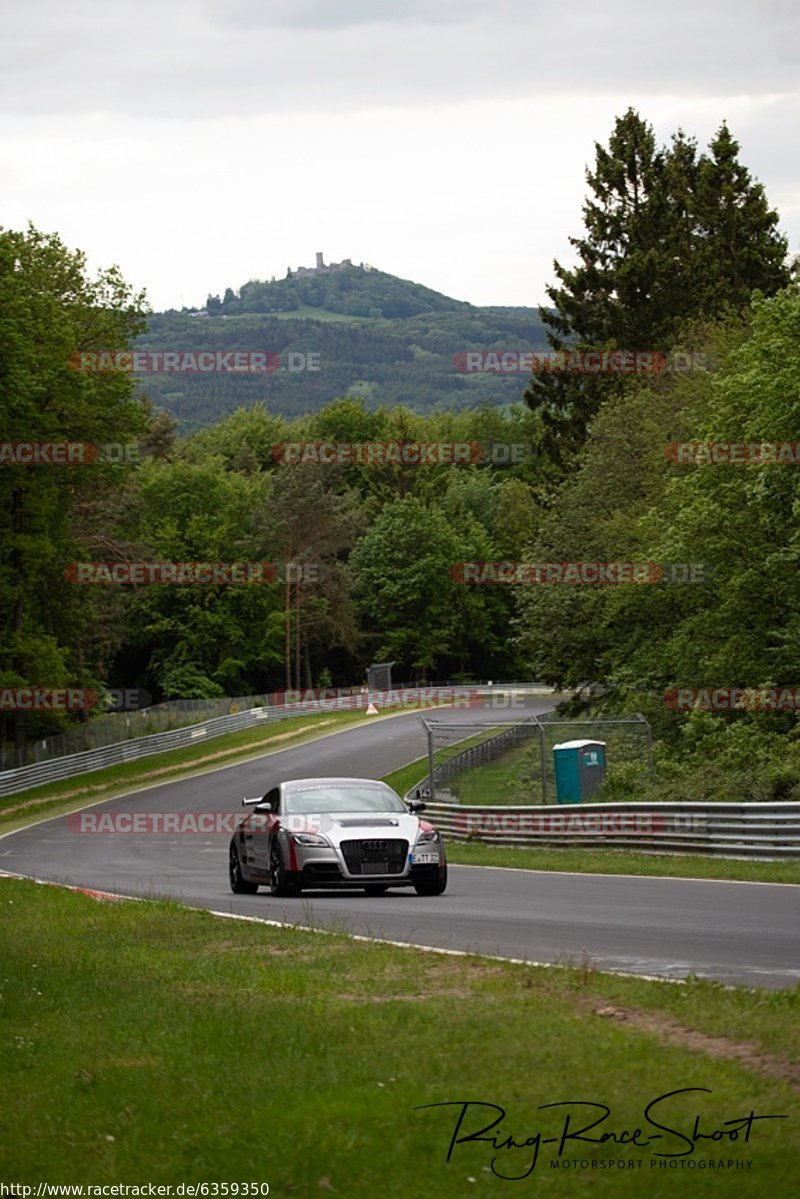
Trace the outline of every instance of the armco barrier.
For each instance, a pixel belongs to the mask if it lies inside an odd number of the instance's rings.
[[[474,841],[503,846],[555,846],[627,848],[652,853],[693,854],[768,860],[800,857],[800,803],[624,803],[592,803],[564,806],[502,806],[484,807],[439,802],[427,804],[425,814],[449,839],[461,842]]]
[[[388,693],[375,691],[306,702],[254,708],[232,715],[218,717],[175,730],[136,738],[0,773],[0,796],[11,795],[40,785],[127,762],[169,750],[183,748],[229,733],[251,728],[263,723],[327,711],[362,710],[372,701],[380,708],[388,697],[399,696],[411,706],[417,699],[421,705],[429,699],[432,703],[470,694],[472,688],[439,686],[395,689]]]
[[[215,719],[169,732],[156,734],[66,756],[0,774],[0,796],[9,795],[50,782],[124,763],[168,750],[181,748],[228,733],[251,727],[263,720],[256,715],[266,709],[254,709],[247,712]]]

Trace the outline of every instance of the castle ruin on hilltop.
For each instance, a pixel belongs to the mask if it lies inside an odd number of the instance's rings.
[[[316,265],[312,267],[299,267],[294,271],[289,267],[287,271],[287,278],[297,278],[310,277],[328,274],[353,266],[351,259],[347,258],[338,263],[325,264],[323,252],[316,252]],[[369,269],[362,262],[357,269]]]

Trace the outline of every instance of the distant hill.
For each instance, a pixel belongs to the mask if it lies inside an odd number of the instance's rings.
[[[217,297],[209,297],[205,308],[211,313],[230,316],[251,313],[273,313],[290,312],[305,307],[353,317],[394,320],[427,313],[456,311],[472,307],[465,302],[455,300],[420,284],[408,281],[365,265],[354,266],[349,261],[345,264],[319,265],[288,272],[285,279],[267,282],[251,281],[243,285],[237,295],[228,288],[222,301]]]
[[[534,350],[546,348],[545,334],[536,308],[480,307],[453,299],[416,283],[370,268],[346,263],[294,271],[281,280],[247,282],[236,293],[229,287],[222,298],[210,295],[204,309],[154,314],[135,348],[152,352],[257,351],[280,355],[283,369],[261,374],[225,373],[189,373],[152,375],[143,381],[143,391],[176,418],[183,433],[210,424],[237,408],[263,401],[272,411],[291,417],[317,410],[332,399],[346,394],[364,396],[370,406],[402,404],[419,411],[505,405],[520,399],[527,383],[525,375],[464,374],[453,359],[467,350]],[[299,355],[317,355],[309,361],[317,370],[288,369],[303,362]]]

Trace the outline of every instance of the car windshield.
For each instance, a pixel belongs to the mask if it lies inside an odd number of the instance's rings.
[[[341,786],[329,785],[288,792],[284,794],[282,810],[288,814],[371,812],[407,812],[407,809],[398,796],[387,788],[363,786]]]

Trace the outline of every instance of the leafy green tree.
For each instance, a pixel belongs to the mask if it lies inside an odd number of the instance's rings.
[[[313,686],[312,654],[326,655],[339,646],[354,651],[356,638],[346,557],[364,523],[358,496],[351,488],[336,493],[327,467],[294,465],[281,468],[273,477],[270,500],[254,514],[262,546],[271,550],[283,572],[282,605],[284,677],[287,689]]]
[[[398,664],[395,673],[425,676],[450,653],[455,636],[453,599],[456,585],[450,580],[450,567],[459,558],[459,542],[441,512],[427,507],[411,496],[387,504],[378,518],[354,549],[350,561],[354,576],[354,597],[363,621],[369,655],[379,660],[395,660]]]
[[[89,278],[84,254],[67,249],[57,236],[44,234],[31,227],[26,232],[0,231],[0,399],[4,438],[9,442],[72,442],[96,445],[132,442],[149,424],[145,407],[133,399],[130,375],[75,370],[73,355],[86,350],[124,350],[143,327],[143,296],[133,294],[114,267]],[[65,581],[63,571],[80,553],[74,521],[78,503],[110,495],[121,480],[121,469],[103,461],[88,465],[5,464],[0,467],[0,600],[3,634],[0,652],[0,686],[76,686],[98,683],[92,643],[93,598]],[[11,721],[18,757],[23,757],[26,730],[42,732],[48,721],[17,712]],[[0,727],[0,741],[10,736],[6,717]]]
[[[800,604],[796,594],[800,493],[796,466],[765,461],[722,465],[683,465],[664,453],[669,442],[793,443],[800,414],[799,370],[800,292],[795,285],[768,299],[756,299],[749,330],[736,320],[707,331],[706,350],[718,370],[630,386],[626,395],[605,405],[597,417],[578,466],[541,525],[530,553],[542,561],[640,561],[660,565],[668,582],[610,586],[532,586],[518,591],[520,646],[534,673],[555,685],[603,684],[606,709],[644,711],[665,741],[658,752],[660,782],[651,797],[773,800],[800,797],[800,752],[795,711],[670,712],[664,695],[673,689],[752,689],[794,687],[799,669]],[[693,568],[696,583],[680,582]]]
[[[658,271],[666,213],[656,199],[664,169],[664,155],[657,148],[651,127],[631,109],[616,121],[607,149],[596,143],[595,169],[585,172],[590,194],[583,207],[585,234],[569,239],[579,261],[573,269],[553,262],[558,283],[545,289],[554,307],[539,309],[551,350],[598,348],[647,348],[653,346],[661,313],[653,303],[652,290]],[[551,460],[562,466],[581,445],[592,417],[605,399],[620,392],[620,383],[614,376],[546,372],[533,374],[524,399],[543,419],[542,451]],[[643,327],[631,331],[630,324],[637,319]]]
[[[183,448],[184,456],[193,461],[199,462],[215,455],[221,455],[228,469],[248,474],[252,474],[274,468],[276,462],[275,448],[287,438],[287,422],[269,411],[263,403],[257,403],[250,407],[238,409],[209,428],[200,430],[187,441]]]
[[[537,531],[542,517],[541,512],[531,492],[531,488],[521,479],[511,476],[502,480],[497,489],[491,532],[493,542],[499,557],[508,560],[521,560]]]
[[[348,396],[331,401],[312,417],[309,423],[309,437],[315,440],[347,443],[380,441],[384,437],[386,429],[386,412],[382,409],[367,411],[363,398]]]
[[[576,468],[562,486],[550,511],[542,517],[524,556],[530,561],[546,563],[679,562],[682,555],[666,541],[681,497],[669,491],[671,467],[663,450],[668,441],[689,439],[713,378],[709,373],[678,379],[662,378],[650,383],[630,384],[625,394],[608,401],[599,413]],[[520,647],[533,676],[556,686],[575,687],[594,681],[611,688],[645,691],[667,686],[671,675],[665,644],[687,609],[703,603],[707,594],[702,587],[619,584],[596,585],[544,583],[517,587]]]
[[[714,574],[702,605],[675,631],[668,644],[675,685],[741,687],[794,683],[800,676],[800,604],[796,585],[800,548],[797,514],[800,509],[800,481],[794,465],[758,464],[716,466],[675,466],[667,497],[675,515],[662,541],[670,553],[684,558],[690,555],[712,565]],[[800,291],[795,284],[769,300],[757,300],[750,335],[727,358],[713,383],[695,435],[702,441],[794,442],[800,418]]]
[[[350,558],[354,598],[361,620],[366,653],[374,659],[392,659],[399,663],[395,671],[411,677],[449,677],[473,673],[502,657],[508,632],[500,597],[490,588],[474,588],[456,581],[459,562],[492,559],[493,549],[486,529],[466,509],[449,518],[437,504],[427,504],[413,495],[388,502],[363,538],[356,545]]]
[[[143,584],[127,588],[127,626],[126,651],[131,668],[155,697],[180,698],[242,694],[263,689],[281,659],[280,590],[273,582],[245,584]],[[143,544],[136,555],[154,561],[223,563],[261,561],[256,512],[269,501],[269,478],[227,470],[221,457],[211,457],[201,462],[146,460],[136,476],[141,501],[131,513],[133,528]]]

